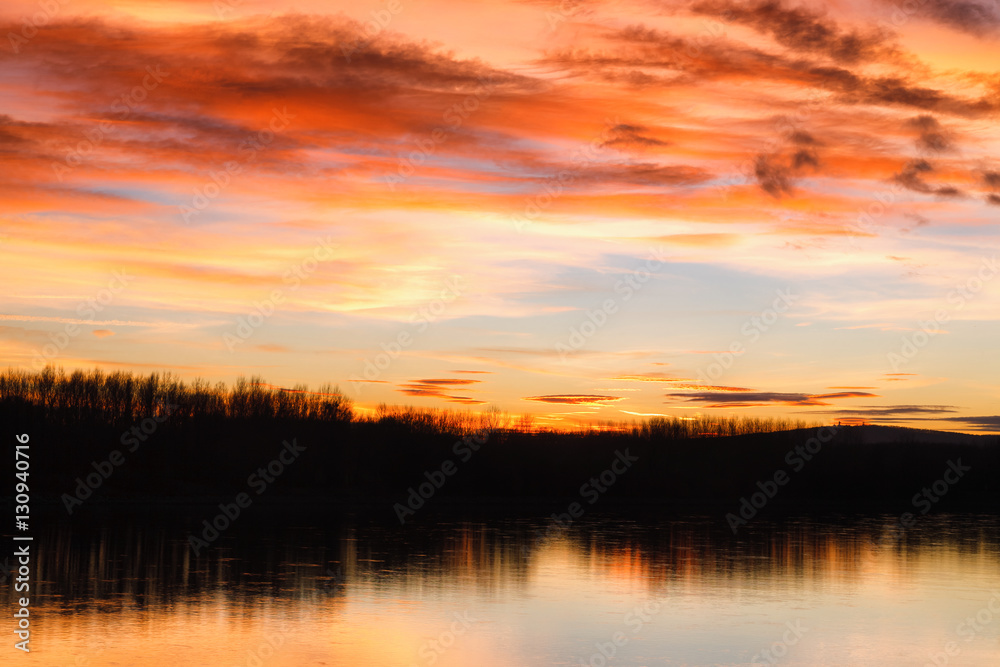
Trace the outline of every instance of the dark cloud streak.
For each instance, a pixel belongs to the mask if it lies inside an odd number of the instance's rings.
[[[750,27],[759,33],[771,36],[777,43],[796,52],[823,55],[836,61],[851,64],[867,61],[887,59],[899,54],[889,34],[875,30],[843,30],[832,20],[818,13],[802,7],[793,7],[771,0],[757,3],[737,3],[721,1],[708,1],[695,4],[691,11],[714,16]]]
[[[1000,10],[995,1],[989,0],[981,2],[970,0],[922,0],[904,5],[923,16],[948,27],[979,37],[995,36],[1000,30]],[[884,0],[894,8],[898,6],[896,2]]]

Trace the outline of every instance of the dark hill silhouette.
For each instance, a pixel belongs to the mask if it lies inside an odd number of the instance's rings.
[[[839,510],[914,511],[912,498],[941,478],[955,461],[968,470],[932,509],[988,509],[1000,501],[1000,448],[997,436],[969,435],[883,426],[787,428],[788,423],[762,420],[715,420],[711,432],[730,432],[734,435],[701,438],[709,424],[660,419],[612,430],[581,433],[523,432],[511,427],[500,413],[447,413],[385,408],[373,419],[356,419],[347,399],[330,386],[319,392],[274,388],[258,380],[241,381],[233,388],[188,385],[164,376],[135,377],[129,374],[64,374],[48,368],[43,374],[8,373],[0,377],[0,419],[10,433],[30,433],[32,502],[64,503],[66,494],[89,496],[73,512],[87,512],[110,501],[203,502],[215,505],[248,488],[248,476],[277,457],[287,441],[305,448],[267,489],[266,502],[293,501],[370,503],[389,512],[423,484],[444,479],[420,512],[451,504],[485,501],[556,504],[577,501],[584,507],[641,501],[673,506],[701,505],[731,511],[781,474],[788,476],[761,513],[795,510],[808,506]],[[90,494],[75,492],[94,473],[102,475]]]
[[[866,424],[866,425],[843,427],[851,434],[853,439],[863,444],[909,443],[958,444],[971,444],[986,445],[990,440],[990,436],[979,435],[903,427]],[[995,441],[997,436],[992,436]]]

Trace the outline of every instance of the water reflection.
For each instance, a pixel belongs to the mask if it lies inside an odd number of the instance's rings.
[[[183,532],[158,522],[125,517],[90,531],[60,526],[37,538],[32,649],[39,664],[54,665],[445,665],[743,665],[754,664],[828,665],[998,664],[998,640],[1000,592],[1000,535],[995,517],[938,516],[900,533],[892,516],[821,521],[758,522],[737,539],[717,517],[672,520],[602,517],[562,530],[541,519],[439,522],[405,527],[375,525],[355,517],[327,518],[292,527],[242,525],[196,557]]]

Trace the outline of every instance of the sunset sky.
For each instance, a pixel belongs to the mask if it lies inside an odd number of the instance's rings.
[[[351,2],[7,0],[0,13],[0,366],[154,370],[229,382],[255,373],[280,386],[336,384],[362,408],[385,403],[476,410],[492,405],[550,426],[647,417],[746,414],[829,422],[844,418],[969,432],[1000,431],[997,340],[1000,333],[1000,264],[1000,5],[992,0],[766,3],[555,0],[363,0]]]

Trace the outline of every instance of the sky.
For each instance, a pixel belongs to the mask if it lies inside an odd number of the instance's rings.
[[[989,0],[933,0],[818,3],[608,0],[364,0],[348,2],[12,0],[0,13],[0,367],[155,371],[221,382],[255,374],[278,386],[336,384],[363,411],[382,403],[462,410],[499,408],[552,428],[661,416],[769,416],[826,423],[847,420],[972,432],[1000,432],[998,364],[1000,165],[1000,4]]]

